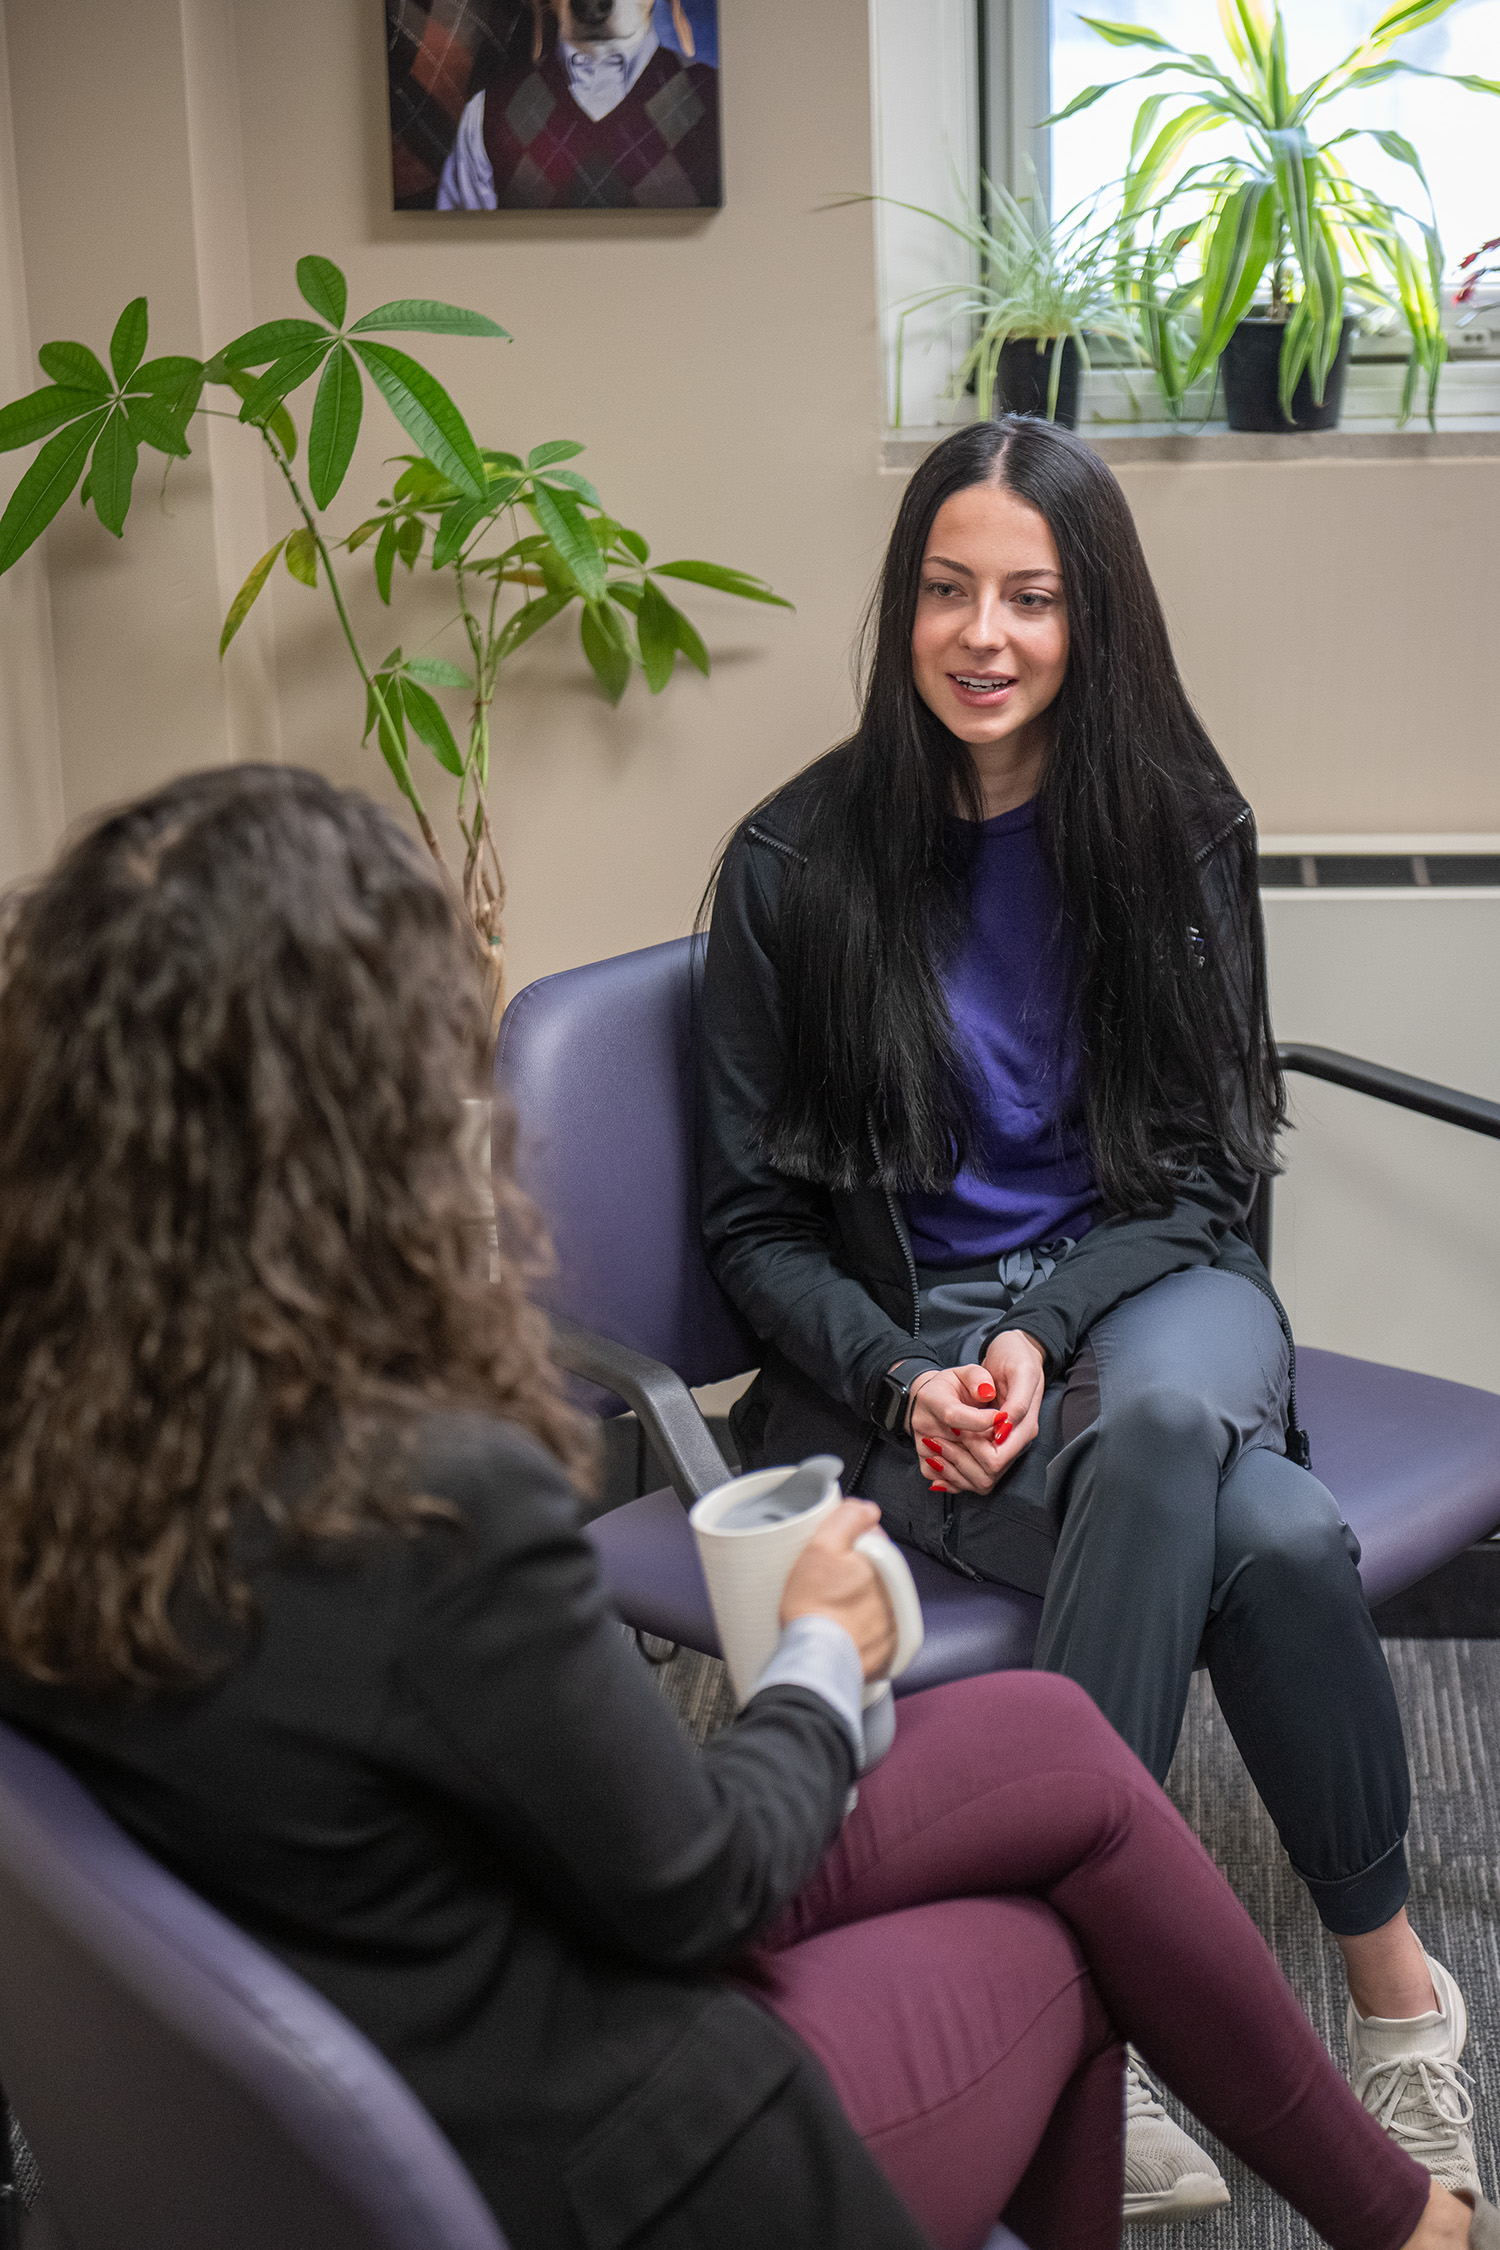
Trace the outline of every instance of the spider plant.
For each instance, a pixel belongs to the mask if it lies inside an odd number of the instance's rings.
[[[972,386],[980,419],[992,414],[1001,351],[1013,339],[1035,339],[1039,353],[1052,343],[1047,412],[1054,419],[1065,341],[1073,341],[1085,372],[1090,365],[1086,336],[1109,336],[1125,342],[1140,357],[1132,318],[1115,297],[1113,226],[1099,223],[1095,198],[1051,221],[1046,217],[1044,198],[1034,189],[1023,201],[982,175],[982,201],[965,197],[958,218],[893,198],[863,197],[853,200],[886,201],[935,223],[961,239],[974,254],[974,275],[913,293],[897,307],[895,423],[901,425],[905,324],[912,316],[945,302],[972,325],[972,340],[946,388],[955,398]]]
[[[1269,317],[1286,323],[1279,363],[1280,410],[1290,421],[1292,395],[1305,369],[1320,404],[1351,308],[1400,315],[1412,339],[1400,419],[1409,418],[1419,377],[1425,373],[1430,420],[1446,350],[1440,314],[1443,253],[1422,162],[1411,142],[1392,130],[1350,126],[1320,141],[1312,123],[1338,97],[1366,90],[1401,72],[1444,78],[1479,93],[1500,94],[1500,80],[1423,70],[1391,53],[1395,43],[1445,14],[1455,0],[1395,0],[1341,62],[1299,87],[1291,79],[1282,9],[1267,16],[1259,0],[1216,0],[1230,61],[1181,50],[1147,27],[1085,17],[1084,21],[1113,47],[1145,47],[1161,58],[1127,78],[1089,87],[1046,122],[1053,125],[1086,109],[1116,86],[1172,73],[1187,83],[1148,95],[1137,112],[1121,205],[1120,244],[1144,322],[1160,324],[1169,348],[1154,356],[1169,410],[1179,413],[1185,388],[1212,366],[1264,287]],[[1370,140],[1414,175],[1426,200],[1426,216],[1415,216],[1352,179],[1338,150],[1358,138]],[[1186,161],[1194,143],[1229,131],[1239,146],[1199,162]],[[1172,348],[1174,323],[1196,313],[1197,340],[1184,355]]]

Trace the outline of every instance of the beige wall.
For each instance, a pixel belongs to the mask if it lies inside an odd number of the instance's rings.
[[[686,926],[717,840],[744,807],[835,736],[848,719],[850,637],[902,485],[880,474],[873,254],[868,212],[818,206],[870,180],[865,0],[723,0],[726,209],[722,214],[430,216],[389,212],[380,0],[135,0],[6,0],[19,198],[14,230],[32,336],[82,335],[102,349],[111,317],[136,288],[151,296],[154,349],[209,347],[252,320],[295,309],[294,258],[316,248],[345,266],[356,306],[401,294],[434,294],[485,308],[515,333],[511,346],[436,342],[427,349],[483,442],[523,448],[551,435],[578,437],[608,502],[666,552],[710,555],[764,573],[797,602],[796,616],[690,595],[717,662],[711,682],[684,675],[656,702],[636,682],[618,713],[601,703],[568,633],[524,652],[501,694],[494,800],[509,873],[514,978],[673,934]],[[1305,468],[1133,468],[1124,472],[1192,687],[1268,830],[1500,830],[1493,703],[1478,659],[1494,614],[1498,467],[1419,464]],[[356,742],[361,702],[323,602],[282,577],[221,670],[214,652],[228,594],[289,517],[238,428],[222,424],[159,496],[148,471],[121,545],[71,507],[47,539],[63,800],[69,818],[189,765],[239,755],[288,755],[386,792],[384,769]],[[399,638],[410,648],[439,622],[426,587],[403,583],[397,619],[384,618],[357,561],[355,614],[376,655]],[[21,727],[34,812],[12,830],[11,860],[33,859],[49,837],[45,711]],[[400,437],[373,400],[338,522],[352,524]],[[28,634],[30,675],[47,672]]]

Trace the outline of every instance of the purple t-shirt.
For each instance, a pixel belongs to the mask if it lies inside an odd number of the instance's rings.
[[[1096,1194],[1079,1091],[1077,1050],[1067,1022],[1065,978],[1058,929],[1058,888],[1038,842],[1034,801],[980,824],[973,866],[969,928],[942,976],[959,1048],[973,1085],[977,1148],[987,1179],[965,1167],[945,1194],[908,1193],[901,1199],[918,1264],[954,1268],[1064,1235],[1077,1239],[1092,1225]]]

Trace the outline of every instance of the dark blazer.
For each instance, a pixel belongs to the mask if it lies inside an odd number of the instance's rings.
[[[41,1686],[0,1667],[0,1714],[58,1753],[143,1846],[330,1999],[381,2048],[444,2127],[518,2250],[614,2250],[627,2243],[920,2249],[922,2238],[848,2126],[820,2069],[794,2036],[714,1974],[805,1882],[839,1823],[855,1765],[846,1731],[825,1703],[799,1688],[768,1690],[700,1753],[689,1743],[606,1604],[573,1492],[551,1459],[514,1427],[469,1414],[438,1419],[421,1436],[412,1487],[455,1503],[459,1525],[288,1554],[247,1535],[244,1549],[260,1619],[210,1684],[168,1694],[90,1694]]]
[[[1043,1450],[1023,1455],[992,1495],[952,1504],[928,1496],[921,1479],[893,1477],[881,1449],[911,1452],[910,1441],[882,1437],[871,1415],[878,1377],[903,1360],[943,1364],[922,1337],[917,1273],[899,1199],[873,1181],[853,1191],[832,1190],[778,1173],[765,1154],[763,1129],[783,1077],[778,921],[786,876],[797,860],[806,777],[802,775],[741,825],[726,852],[715,895],[698,1020],[698,1145],[704,1233],[711,1270],[764,1346],[761,1372],[732,1415],[741,1455],[749,1467],[830,1450],[847,1463],[846,1487],[878,1499],[896,1535],[949,1562],[1041,1591],[1060,1527],[1045,1510]],[[1246,1231],[1257,1179],[1220,1153],[1184,1173],[1173,1209],[1161,1217],[1106,1217],[1011,1312],[997,1314],[977,1352],[1007,1328],[1023,1328],[1045,1349],[1052,1386],[1058,1386],[1092,1325],[1113,1307],[1172,1272],[1206,1264],[1242,1273],[1271,1298],[1291,1344],[1289,1323]],[[1242,806],[1199,853],[1206,928],[1194,938],[1217,949],[1232,972],[1260,936],[1243,928],[1234,864],[1250,807]],[[1250,1006],[1242,973],[1225,981]],[[1301,1457],[1294,1405],[1288,1448]]]

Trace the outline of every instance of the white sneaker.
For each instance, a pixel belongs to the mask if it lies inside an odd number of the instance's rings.
[[[1413,2019],[1361,2018],[1351,1999],[1345,2012],[1351,2083],[1357,2096],[1395,2142],[1452,2192],[1478,2197],[1479,2185],[1471,2131],[1473,2108],[1458,2061],[1467,2037],[1467,2013],[1463,1997],[1449,1971],[1425,1955],[1440,2008]]]
[[[1152,2085],[1130,2048],[1125,2072],[1126,2116],[1123,2217],[1127,2223],[1168,2222],[1228,2204],[1230,2193],[1214,2162],[1169,2118]]]

